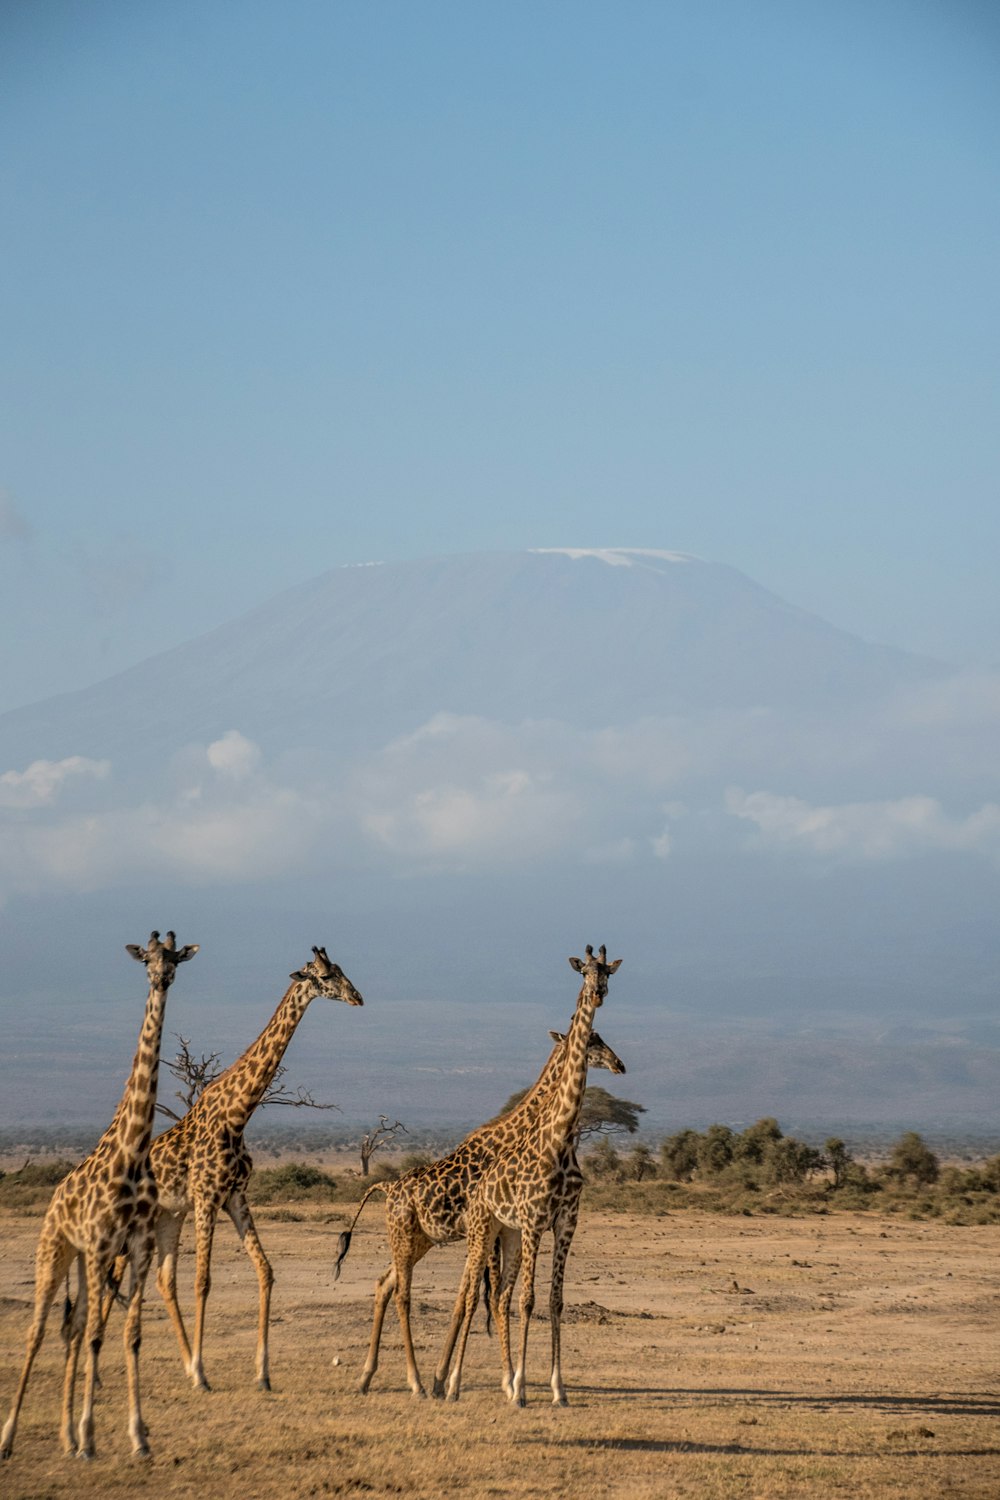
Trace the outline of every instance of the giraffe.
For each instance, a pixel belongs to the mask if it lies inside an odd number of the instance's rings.
[[[535,1117],[557,1081],[566,1038],[562,1033],[549,1031],[556,1044],[537,1082],[512,1110],[481,1126],[441,1160],[412,1170],[393,1183],[374,1183],[364,1195],[348,1230],[340,1235],[334,1276],[337,1280],[356,1224],[369,1198],[378,1190],[386,1195],[386,1223],[393,1263],[376,1282],[373,1324],[369,1350],[359,1390],[366,1394],[377,1368],[380,1339],[389,1301],[394,1293],[406,1355],[408,1385],[416,1397],[426,1397],[416,1361],[410,1326],[410,1296],[413,1267],[434,1247],[464,1238],[466,1205],[476,1180],[498,1152],[518,1138],[527,1120]],[[626,1067],[596,1033],[590,1033],[586,1065],[623,1075]],[[495,1273],[494,1288],[500,1280]]]
[[[0,1440],[0,1458],[11,1457],[19,1414],[34,1360],[44,1336],[47,1315],[57,1288],[77,1260],[80,1292],[64,1328],[66,1350],[60,1439],[66,1452],[90,1459],[95,1452],[93,1411],[99,1353],[103,1339],[102,1295],[113,1262],[127,1242],[131,1275],[124,1332],[129,1412],[128,1428],[134,1455],[149,1455],[148,1434],[141,1414],[138,1371],[143,1287],[153,1251],[152,1221],[156,1206],[156,1184],[148,1168],[165,1001],[177,967],[200,951],[197,944],[177,949],[175,934],[169,931],[162,943],[154,930],[146,947],[126,945],[131,956],[146,966],[149,984],[146,1008],[131,1072],[113,1120],[92,1153],[56,1187],[44,1219],[36,1254],[35,1304],[20,1384]],[[74,1436],[74,1395],[80,1348],[86,1334],[87,1350],[82,1413]]]
[[[504,1268],[499,1297],[501,1340],[505,1338],[506,1313],[518,1270],[524,1266],[520,1299],[520,1342],[518,1364],[509,1381],[509,1397],[519,1406],[524,1406],[527,1340],[534,1303],[535,1268],[542,1234],[551,1228],[555,1236],[550,1306],[553,1357],[551,1381],[554,1405],[567,1405],[560,1364],[560,1344],[563,1270],[574,1226],[560,1221],[568,1203],[578,1205],[579,1195],[573,1196],[572,1182],[577,1171],[575,1143],[586,1080],[587,1043],[596,1009],[603,1003],[609,980],[623,960],[608,963],[604,945],[596,956],[588,944],[585,960],[570,958],[570,965],[584,977],[555,1086],[536,1118],[526,1125],[519,1139],[489,1165],[472,1191],[466,1216],[467,1258],[447,1340],[435,1378],[435,1390],[445,1390],[449,1400],[459,1399],[462,1363],[483,1274],[498,1235],[501,1239]],[[457,1344],[457,1355],[449,1377],[448,1370]]]
[[[313,958],[290,976],[291,982],[267,1026],[241,1057],[206,1088],[184,1118],[153,1141],[150,1163],[158,1186],[159,1208],[154,1227],[158,1260],[157,1285],[166,1304],[186,1369],[195,1389],[209,1389],[202,1364],[206,1306],[211,1284],[210,1266],[214,1233],[220,1209],[228,1213],[255,1269],[259,1287],[256,1377],[258,1390],[270,1390],[268,1327],[273,1272],[258,1235],[245,1193],[253,1162],[243,1140],[244,1129],[263,1097],[310,1002],[319,995],[361,1007],[362,997],[337,964],[330,961],[324,948],[313,947]],[[186,1217],[193,1209],[196,1235],[196,1310],[193,1342],[189,1343],[177,1298],[176,1285],[178,1244]]]

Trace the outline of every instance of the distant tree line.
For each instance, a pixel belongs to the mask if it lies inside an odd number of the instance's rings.
[[[974,1168],[945,1167],[917,1132],[907,1131],[892,1145],[887,1161],[870,1166],[856,1160],[849,1146],[840,1137],[830,1136],[822,1149],[785,1134],[774,1117],[764,1117],[740,1132],[724,1124],[712,1124],[705,1132],[684,1128],[661,1141],[658,1156],[645,1144],[636,1145],[629,1153],[619,1153],[610,1140],[603,1139],[584,1157],[588,1175],[596,1181],[639,1182],[655,1178],[676,1183],[709,1183],[743,1187],[751,1190],[795,1188],[822,1177],[834,1191],[851,1190],[856,1194],[875,1193],[888,1186],[919,1189],[939,1183],[948,1190],[1000,1192],[1000,1155]]]

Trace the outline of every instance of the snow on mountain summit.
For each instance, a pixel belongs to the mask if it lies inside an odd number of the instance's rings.
[[[593,549],[575,548],[533,548],[528,550],[535,554],[554,554],[567,556],[573,560],[584,558],[594,558],[610,566],[627,567],[642,566],[647,558],[674,563],[686,563],[697,560],[693,555],[670,550],[643,548],[618,548]]]

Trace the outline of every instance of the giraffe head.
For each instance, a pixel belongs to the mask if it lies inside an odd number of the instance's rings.
[[[298,971],[293,971],[290,978],[308,983],[311,990],[311,997],[322,996],[360,1007],[363,1003],[362,996],[336,963],[331,962],[324,948],[314,946],[312,959]]]
[[[586,945],[586,957],[583,961],[577,957],[570,957],[568,961],[573,969],[583,976],[583,996],[591,997],[595,1006],[600,1006],[607,992],[609,978],[617,971],[621,964],[621,958],[608,964],[605,944],[601,946],[596,957],[592,945]]]
[[[616,1075],[624,1075],[627,1069],[621,1060],[593,1029],[588,1036],[587,1059],[588,1069],[605,1069]],[[561,1043],[566,1039],[565,1034],[550,1029],[549,1035],[555,1041]]]
[[[153,931],[146,947],[133,944],[126,945],[126,950],[132,957],[146,966],[150,982],[160,988],[166,989],[172,983],[177,966],[193,957],[199,950],[197,943],[177,949],[175,932],[169,931],[161,943],[158,931]]]

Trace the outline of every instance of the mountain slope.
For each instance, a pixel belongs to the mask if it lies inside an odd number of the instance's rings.
[[[578,727],[609,725],[648,716],[754,707],[806,709],[875,700],[899,685],[933,677],[944,670],[928,661],[858,639],[780,600],[733,568],[672,554],[615,549],[445,556],[416,562],[337,568],[265,603],[244,617],[92,687],[0,716],[0,765],[5,768],[37,758],[76,756],[157,759],[190,740],[210,740],[235,725],[270,752],[301,744],[351,750],[377,745],[443,711],[515,722],[548,717]]]

